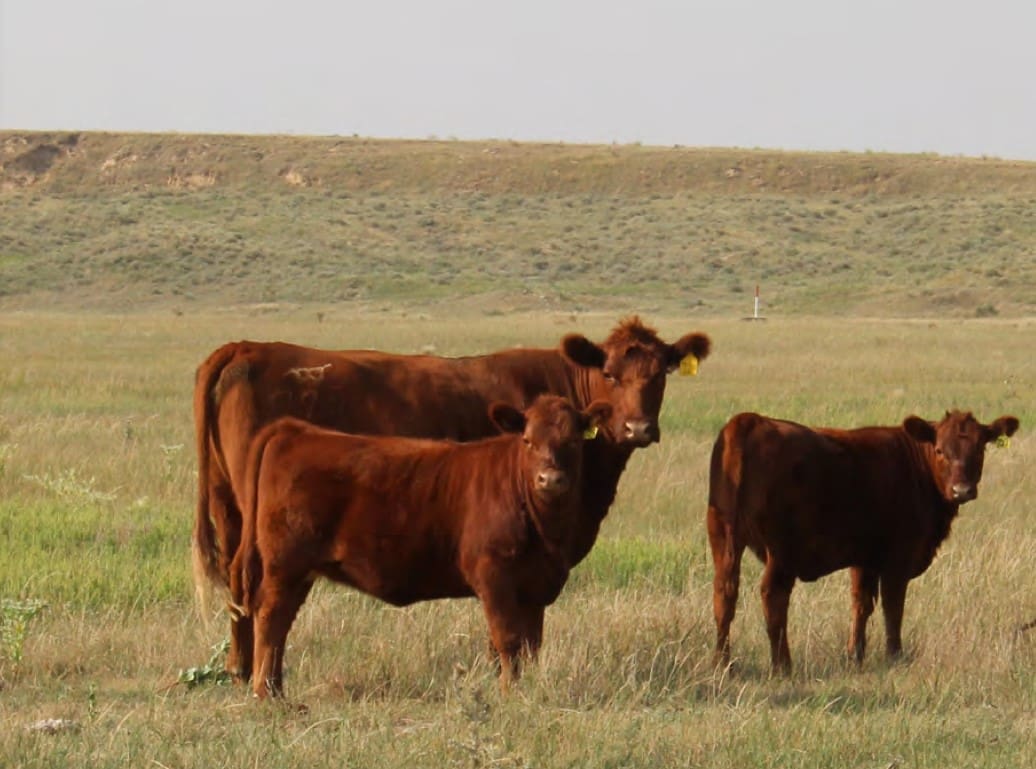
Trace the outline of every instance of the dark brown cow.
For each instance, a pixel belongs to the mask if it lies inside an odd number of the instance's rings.
[[[568,578],[570,541],[577,521],[583,459],[582,442],[588,429],[608,420],[613,407],[606,401],[597,401],[581,412],[559,396],[543,395],[524,414],[503,402],[491,406],[492,419],[508,434],[470,443],[337,433],[290,417],[279,420],[259,432],[250,450],[242,542],[231,568],[231,590],[235,601],[255,622],[253,690],[258,697],[282,693],[282,666],[287,634],[317,575],[342,582],[397,606],[441,598],[476,596],[481,600],[501,667],[501,685],[505,688],[517,673],[519,655],[525,650],[534,655],[541,643],[544,611],[556,598]]]
[[[455,358],[397,355],[371,351],[330,352],[281,343],[238,342],[219,347],[198,369],[194,400],[199,473],[199,492],[194,538],[195,572],[200,592],[206,578],[218,585],[227,586],[229,564],[240,538],[241,518],[235,493],[244,483],[247,448],[262,426],[281,416],[294,416],[319,425],[353,433],[475,440],[498,432],[486,413],[490,404],[500,400],[525,409],[541,392],[562,395],[583,409],[595,399],[606,399],[613,404],[613,416],[602,426],[600,438],[585,443],[585,477],[579,521],[569,547],[569,562],[576,565],[589,551],[616,492],[618,481],[634,448],[659,440],[658,419],[668,374],[688,355],[705,358],[711,345],[706,335],[693,332],[668,345],[636,317],[621,322],[600,346],[575,333],[562,338],[560,349],[514,349],[481,356]],[[251,623],[246,619],[232,624],[228,671],[246,680],[250,673]]]
[[[936,424],[911,415],[898,427],[867,427],[853,430],[817,429],[746,412],[733,417],[719,433],[711,458],[707,528],[714,561],[714,611],[717,628],[717,663],[730,663],[729,633],[738,595],[741,556],[746,545],[765,563],[761,590],[773,668],[780,673],[790,671],[791,661],[787,638],[787,609],[795,580],[811,581],[844,567],[851,570],[853,616],[848,653],[861,663],[865,652],[865,628],[880,591],[889,656],[901,653],[901,627],[907,583],[927,570],[962,504],[975,498],[983,467],[985,445],[1003,435],[1010,436],[1019,426],[1017,418],[1005,415],[989,425],[980,424],[970,413],[952,411]]]

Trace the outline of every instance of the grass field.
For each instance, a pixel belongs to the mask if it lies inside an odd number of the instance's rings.
[[[357,311],[345,304],[299,307],[267,305],[183,312],[178,306],[120,315],[6,310],[0,316],[0,590],[5,604],[0,662],[0,767],[250,766],[479,767],[1021,767],[1036,764],[1036,631],[1015,632],[1036,616],[1036,578],[1030,564],[1036,544],[1036,399],[1036,321],[1030,318],[893,320],[772,317],[767,323],[742,323],[736,317],[644,312],[668,340],[696,328],[712,334],[715,349],[696,379],[671,377],[663,410],[662,443],[635,453],[597,545],[548,612],[543,657],[506,699],[498,694],[479,606],[469,599],[392,609],[343,588],[320,586],[308,601],[290,638],[287,687],[308,713],[251,701],[241,687],[177,683],[181,670],[205,666],[227,629],[224,614],[202,623],[194,606],[188,557],[195,485],[190,410],[194,366],[214,347],[232,338],[283,339],[320,346],[466,354],[519,344],[551,346],[572,329],[600,339],[618,318],[613,312],[486,312],[486,307],[435,310],[389,301]],[[789,630],[796,670],[789,679],[771,680],[754,563],[747,562],[733,641],[740,668],[732,675],[712,670],[711,565],[703,532],[708,454],[716,431],[733,412],[754,410],[819,425],[894,424],[911,412],[934,419],[953,406],[973,409],[984,422],[1012,412],[1023,424],[1008,449],[990,449],[978,500],[967,505],[929,571],[910,586],[904,629],[906,661],[890,666],[875,643],[861,671],[842,662],[849,621],[848,579],[843,573],[795,589]],[[50,735],[26,728],[42,719],[69,719],[75,727]],[[40,614],[27,620],[31,600],[45,603]],[[870,637],[881,639],[881,619],[874,616]]]

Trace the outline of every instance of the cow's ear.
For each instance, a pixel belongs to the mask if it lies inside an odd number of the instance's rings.
[[[576,334],[568,334],[561,340],[561,354],[576,365],[593,368],[603,368],[606,358],[604,350],[584,336]]]
[[[613,406],[608,400],[594,400],[582,413],[585,423],[583,426],[584,431],[592,430],[604,424],[612,417],[613,411]]]
[[[526,424],[525,414],[513,406],[504,402],[494,402],[489,409],[489,416],[493,423],[504,433],[520,433],[524,431]]]
[[[1010,437],[1016,432],[1020,425],[1019,420],[1013,416],[1002,416],[985,428],[985,442],[991,442],[1003,436]]]
[[[675,343],[669,346],[667,353],[667,368],[670,372],[674,370],[680,365],[681,361],[689,355],[693,355],[700,361],[709,355],[711,348],[711,340],[706,334],[695,332],[684,336]]]
[[[935,427],[932,423],[917,416],[910,415],[903,421],[903,429],[913,438],[918,442],[927,443],[934,443],[936,439],[936,431]]]

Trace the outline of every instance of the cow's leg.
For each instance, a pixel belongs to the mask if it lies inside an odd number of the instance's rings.
[[[231,621],[230,644],[226,661],[226,670],[234,680],[243,683],[247,683],[251,677],[253,668],[254,636],[254,626],[252,617],[243,615],[231,607]]]
[[[235,681],[246,683],[252,675],[254,644],[254,624],[252,616],[245,613],[247,609],[248,597],[244,595],[243,578],[243,570],[245,566],[243,559],[245,555],[240,547],[231,564],[229,572],[230,602],[227,608],[231,618],[230,646],[227,657],[226,669]]]
[[[493,646],[499,658],[501,691],[506,693],[511,685],[520,675],[520,657],[523,651],[538,651],[542,630],[543,607],[537,607],[538,612],[529,612],[530,607],[520,606],[509,591],[488,591],[481,599],[488,625]]]
[[[866,647],[866,625],[874,609],[877,600],[879,577],[878,573],[853,566],[850,570],[851,582],[852,610],[853,614],[848,650],[848,654],[858,665],[862,663]]]
[[[529,660],[536,660],[542,643],[545,607],[536,605],[522,607],[524,619],[522,632],[524,639],[521,653],[528,656]]]
[[[231,562],[237,551],[241,539],[242,519],[231,486],[224,480],[214,482],[210,485],[209,502],[210,515],[213,521],[217,538],[220,544],[219,567],[224,578],[228,579]]]
[[[880,590],[882,605],[882,609],[885,621],[887,655],[891,658],[896,658],[902,653],[901,631],[908,578],[897,575],[893,576],[882,575],[880,583]]]
[[[717,630],[717,640],[714,658],[714,664],[726,667],[730,662],[730,627],[735,614],[739,590],[740,568],[744,546],[736,542],[732,526],[725,523],[719,513],[713,506],[709,506],[707,517],[708,536],[714,564],[713,599],[714,617]]]
[[[784,571],[772,554],[768,553],[761,583],[761,592],[767,631],[770,643],[772,668],[775,673],[788,674],[791,670],[791,660],[787,637],[787,623],[790,598],[795,579],[794,575]]]
[[[256,697],[264,698],[268,695],[277,697],[283,695],[283,661],[287,635],[300,608],[312,586],[312,581],[279,579],[264,575],[263,588],[260,604],[255,615],[255,632],[253,690]]]
[[[221,548],[219,566],[226,579],[231,591],[231,604],[226,607],[231,618],[230,645],[225,664],[226,671],[237,681],[247,682],[252,672],[252,656],[254,643],[253,624],[250,617],[241,617],[235,605],[240,606],[240,598],[234,594],[233,560],[239,547],[241,535],[241,519],[231,487],[225,482],[213,483],[210,488],[209,507]]]

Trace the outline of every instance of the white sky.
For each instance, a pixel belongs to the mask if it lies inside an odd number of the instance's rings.
[[[0,0],[0,128],[364,135],[382,137],[547,140],[897,152],[933,152],[1036,160],[1036,0],[545,0]]]

